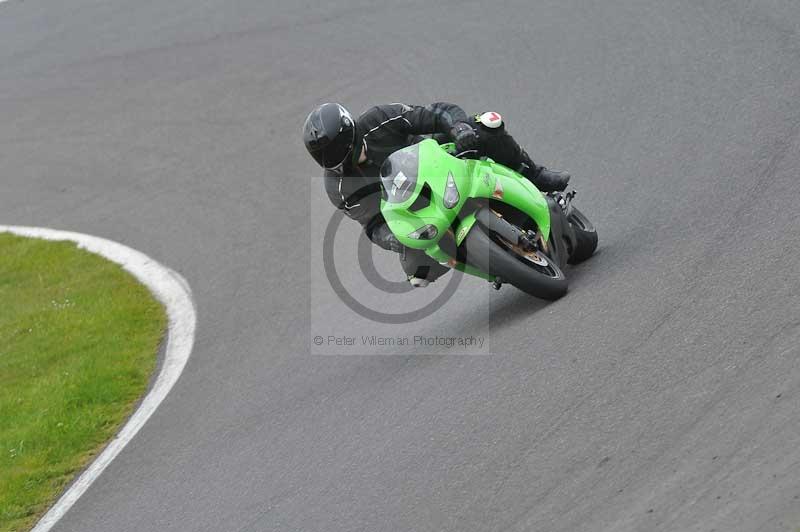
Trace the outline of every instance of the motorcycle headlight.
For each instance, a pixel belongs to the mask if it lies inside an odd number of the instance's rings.
[[[420,240],[430,240],[436,237],[438,233],[438,231],[435,225],[430,224],[416,230],[408,235],[408,239],[409,238]]]
[[[448,173],[445,191],[443,197],[443,203],[446,209],[450,209],[457,205],[460,198],[459,193],[454,180],[452,173]]]

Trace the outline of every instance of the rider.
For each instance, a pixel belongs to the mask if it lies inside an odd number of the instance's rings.
[[[347,215],[361,223],[368,238],[384,249],[399,253],[402,266],[413,286],[425,286],[449,270],[419,250],[407,248],[400,243],[389,228],[380,212],[380,189],[379,168],[389,155],[422,139],[421,135],[432,135],[441,142],[453,141],[459,154],[473,153],[486,156],[522,174],[542,191],[559,191],[565,188],[570,178],[567,172],[555,172],[534,164],[528,155],[507,132],[501,116],[493,111],[469,117],[458,105],[441,102],[422,107],[396,103],[372,107],[356,119],[339,103],[326,103],[313,110],[306,119],[303,130],[304,143],[311,156],[324,168],[324,185],[330,201]]]

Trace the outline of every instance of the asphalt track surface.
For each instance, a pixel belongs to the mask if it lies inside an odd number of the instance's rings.
[[[76,230],[123,242],[184,274],[194,290],[199,318],[195,350],[181,378],[150,421],[57,526],[58,531],[517,531],[712,531],[794,530],[800,526],[800,269],[797,265],[800,223],[800,4],[793,0],[719,1],[381,2],[346,0],[321,3],[210,0],[18,2],[0,4],[0,223]],[[571,272],[571,292],[561,301],[545,305],[507,286],[496,294],[482,281],[465,279],[452,301],[421,322],[395,328],[358,320],[319,279],[316,246],[329,210],[297,132],[312,105],[334,98],[359,111],[375,103],[453,101],[472,111],[496,109],[537,161],[572,170],[580,206],[599,226],[602,247],[595,258]],[[482,356],[432,355],[424,348],[399,349],[396,356],[315,356],[311,337],[341,325],[396,334],[486,335]],[[365,290],[366,303],[385,310],[399,300],[410,306],[431,292],[384,296]],[[345,283],[358,281],[353,256],[339,252],[337,266]],[[337,237],[343,249],[357,238],[357,227],[345,221]],[[381,271],[397,272],[393,257],[376,253]]]

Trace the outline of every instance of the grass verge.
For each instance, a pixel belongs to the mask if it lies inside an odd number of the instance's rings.
[[[118,265],[78,248],[74,243],[45,241],[0,233],[0,531],[28,530],[47,509],[74,476],[97,454],[130,414],[147,386],[167,320],[163,308],[143,285]]]

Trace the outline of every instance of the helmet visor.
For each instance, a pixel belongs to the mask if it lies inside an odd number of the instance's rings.
[[[337,135],[318,152],[314,156],[318,163],[323,167],[327,169],[333,169],[343,164],[352,153],[354,141],[354,128],[350,125],[342,128]]]

